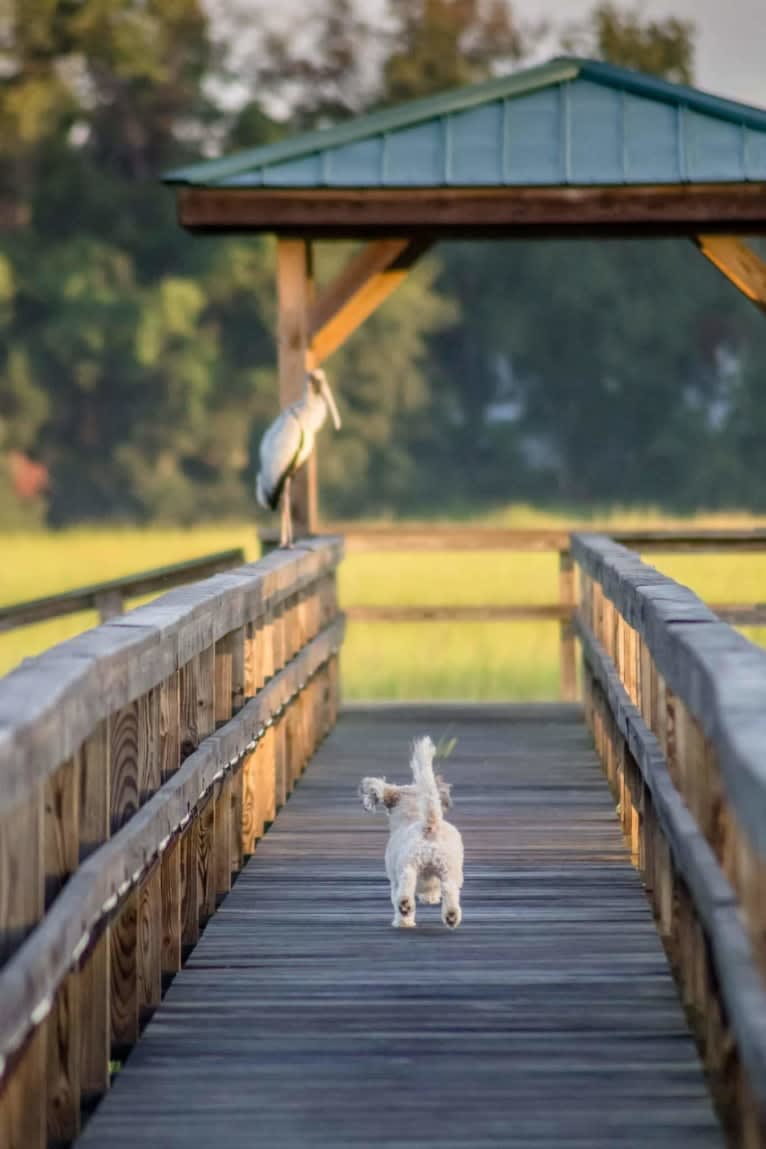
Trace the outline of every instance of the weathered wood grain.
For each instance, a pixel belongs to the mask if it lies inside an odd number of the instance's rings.
[[[79,811],[78,815],[80,839],[79,858],[82,862],[109,837],[111,820],[111,741],[109,720],[103,720],[80,749],[76,758],[79,768]]]
[[[111,989],[110,964],[111,946],[108,926],[102,932],[81,961],[79,972],[80,1041],[79,1060],[79,1074],[83,1104],[92,1106],[109,1088],[109,1065],[111,1045],[111,1015],[110,1011]]]
[[[140,1126],[145,1149],[185,1149],[221,1142],[229,1149],[250,1149],[254,1140],[286,1149],[379,1145],[484,1149],[578,1146],[606,1149],[723,1145],[704,1078],[638,876],[632,867],[594,754],[576,708],[420,708],[362,709],[345,716],[320,751],[171,988],[112,1091],[83,1134],[82,1149],[126,1149]],[[420,906],[415,931],[393,931],[384,863],[386,820],[365,814],[355,793],[365,771],[405,781],[410,738],[428,730],[437,738],[449,727],[458,745],[443,769],[454,786],[453,818],[465,838],[464,922],[456,933],[445,930],[435,908]]]
[[[161,965],[163,977],[173,975],[181,968],[182,956],[182,897],[183,889],[181,863],[182,853],[182,842],[179,834],[168,846],[161,858],[161,916],[162,928]]]
[[[45,867],[45,907],[49,907],[78,865],[80,845],[79,816],[80,806],[78,761],[69,758],[45,783],[44,809]]]
[[[163,918],[162,907],[161,865],[159,860],[141,882],[139,889],[138,906],[137,970],[139,1018],[141,1025],[145,1023],[160,1003],[162,988]]]
[[[110,928],[110,1007],[112,1048],[118,1055],[123,1054],[136,1042],[139,1032],[138,955],[138,926],[140,907],[140,891],[135,887],[128,894],[119,913]]]
[[[10,814],[0,814],[0,965],[16,951],[43,915],[44,907],[45,854],[44,841],[43,800],[40,794],[30,797]]]
[[[47,1102],[47,1133],[49,1146],[69,1145],[78,1134],[80,1126],[80,1089],[81,1003],[80,999],[81,983],[75,971],[68,976],[58,990],[51,1013],[45,1027],[47,1034],[46,1092]]]

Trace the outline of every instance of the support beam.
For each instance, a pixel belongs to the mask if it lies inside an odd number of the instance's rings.
[[[762,310],[766,313],[766,263],[741,239],[734,236],[700,235],[695,238],[695,242],[702,254],[712,263],[744,294]]]
[[[373,313],[402,282],[415,262],[430,245],[427,240],[383,239],[369,243],[351,259],[311,308],[309,316],[311,347],[315,365],[319,365],[344,343],[369,315]]]
[[[278,344],[279,391],[280,405],[283,409],[303,396],[306,372],[311,366],[309,343],[308,314],[312,292],[311,257],[309,241],[279,237],[277,250]],[[315,452],[294,478],[291,485],[293,525],[294,535],[298,538],[314,532],[317,520],[317,495]]]

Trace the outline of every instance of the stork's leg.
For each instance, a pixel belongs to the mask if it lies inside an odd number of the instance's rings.
[[[280,505],[280,548],[284,548],[288,546],[288,507],[289,495],[287,485],[283,490]]]
[[[290,549],[293,544],[293,536],[291,506],[291,480],[289,476],[285,482],[283,496],[283,508],[284,518],[283,537],[281,545]]]

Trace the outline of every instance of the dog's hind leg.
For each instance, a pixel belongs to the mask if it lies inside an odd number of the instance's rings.
[[[457,928],[460,924],[462,917],[460,905],[460,893],[457,885],[454,881],[446,880],[442,884],[442,919],[445,925],[451,928]]]
[[[437,905],[441,900],[441,882],[438,876],[434,875],[429,877],[421,878],[418,883],[417,890],[418,900],[423,904]]]
[[[395,888],[392,884],[392,899],[395,911],[394,919],[392,924],[400,928],[415,927],[415,894],[417,879],[416,871],[414,866],[408,865],[402,870]]]

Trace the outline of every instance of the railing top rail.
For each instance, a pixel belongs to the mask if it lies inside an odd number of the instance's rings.
[[[17,627],[97,607],[100,599],[115,593],[133,597],[138,597],[160,591],[195,578],[201,579],[244,563],[244,552],[241,547],[223,551],[87,586],[32,600],[0,606],[0,632]]]
[[[178,589],[27,660],[0,681],[0,803],[6,809],[31,793],[40,780],[73,754],[101,720],[152,689],[205,648],[233,630],[268,613],[336,567],[344,553],[342,540],[326,536],[308,541],[290,551],[276,552],[260,560]]]
[[[598,584],[629,625],[639,633],[650,650],[655,664],[672,691],[681,698],[715,748],[727,791],[739,819],[758,853],[766,855],[766,653],[726,624],[690,590],[641,561],[635,553],[606,536],[581,534],[573,537],[573,555],[584,572]]]
[[[574,534],[602,532],[601,527],[534,527],[528,528],[474,525],[457,523],[447,524],[417,523],[361,524],[351,522],[335,522],[325,526],[328,533],[345,537],[347,554],[386,551],[413,551],[508,550],[538,552],[567,552]],[[657,529],[603,529],[603,533],[633,550],[672,552],[766,552],[766,529],[669,528]],[[261,532],[261,540],[268,545],[276,544],[278,533],[267,528]]]

